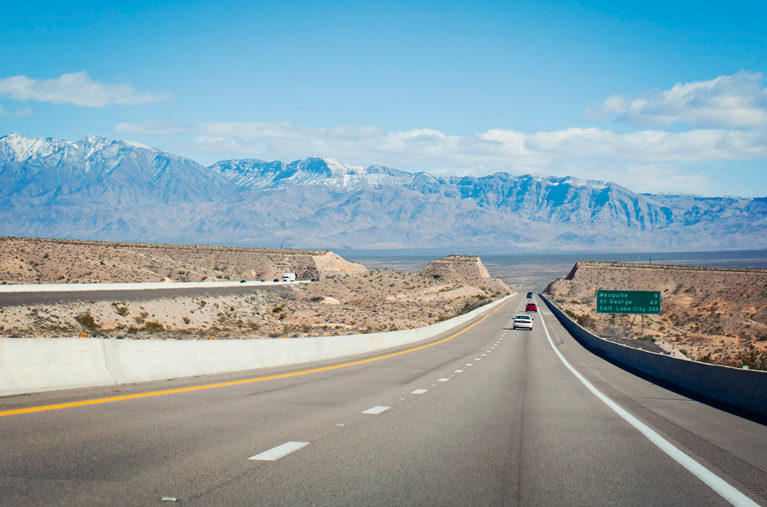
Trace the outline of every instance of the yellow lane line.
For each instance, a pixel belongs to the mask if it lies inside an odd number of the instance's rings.
[[[29,407],[4,411],[0,411],[0,417],[30,413],[41,412],[83,406],[100,404],[135,399],[186,392],[245,384],[298,376],[368,363],[409,353],[441,344],[449,341],[479,324],[508,303],[509,299],[476,322],[441,340],[397,352],[355,361],[306,370],[261,377],[225,382],[158,391],[95,399],[80,401]]]

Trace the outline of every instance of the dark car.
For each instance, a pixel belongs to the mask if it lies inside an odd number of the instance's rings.
[[[526,297],[529,299],[532,299],[533,297],[533,292],[528,292]]]
[[[281,280],[277,279],[273,279],[273,282],[278,282]]]
[[[246,280],[240,280],[240,283],[246,283]]]
[[[526,306],[526,312],[536,312],[538,311],[538,307],[537,306],[535,303],[528,303]]]

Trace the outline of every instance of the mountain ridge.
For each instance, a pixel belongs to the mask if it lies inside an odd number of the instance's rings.
[[[315,156],[290,162],[237,159],[223,160],[206,167],[190,159],[133,142],[90,136],[74,141],[30,137],[15,133],[0,138],[0,235],[62,237],[114,240],[204,242],[269,246],[287,242],[290,246],[354,249],[399,248],[463,248],[484,246],[501,252],[516,249],[629,249],[642,250],[767,248],[767,198],[715,197],[637,193],[613,182],[566,177],[509,174],[505,171],[485,176],[434,176],[424,172],[408,172],[380,165],[361,167]]]

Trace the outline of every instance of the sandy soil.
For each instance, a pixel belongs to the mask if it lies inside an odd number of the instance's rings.
[[[244,295],[162,298],[139,301],[116,301],[1,307],[0,312],[0,337],[72,337],[85,333],[93,337],[138,338],[231,338],[338,335],[417,328],[456,316],[508,293],[507,287],[499,280],[489,277],[479,258],[457,259],[457,268],[442,261],[440,275],[379,270],[369,271],[359,264],[350,263],[330,252],[308,253],[300,251],[294,253],[276,252],[282,256],[319,257],[314,263],[320,277],[317,282],[290,286],[293,292],[284,297],[266,290]],[[162,251],[166,258],[185,258],[188,263],[192,254],[199,255],[198,264],[187,263],[190,272],[202,272],[201,266],[215,264],[218,273],[232,273],[234,269],[221,256],[249,256],[249,263],[265,265],[273,260],[262,261],[259,256],[275,256],[273,251],[257,252],[253,249],[236,249],[231,253],[214,248],[195,251],[190,247],[179,248],[154,245],[146,248],[152,252]],[[24,256],[19,249],[11,266],[12,274],[0,266],[0,275],[6,281],[29,276],[29,272],[42,273],[46,270],[16,269],[16,266],[34,266],[32,258],[56,257],[64,272],[74,273],[73,259],[66,260],[64,253],[73,255],[71,243],[56,252],[30,249]],[[131,259],[136,272],[129,272],[123,265],[116,271],[112,268],[114,256],[106,263],[107,267],[97,272],[98,280],[127,281],[110,279],[115,273],[134,276],[140,272],[146,281],[157,275],[158,270],[140,271],[132,251],[136,246],[115,247],[125,259]]]
[[[330,251],[250,248],[197,245],[169,245],[2,237],[0,241],[0,283],[9,284],[46,283],[131,282],[202,281],[282,278],[283,272],[295,272],[299,279],[317,279],[337,273],[360,273],[367,270],[364,266],[349,262]]]
[[[552,282],[545,292],[585,326],[604,336],[612,335],[611,315],[596,314],[595,295],[597,289],[634,290],[661,290],[662,314],[645,316],[644,336],[640,336],[640,317],[631,325],[632,316],[617,317],[616,333],[620,336],[654,341],[665,350],[693,359],[737,366],[745,364],[755,367],[767,360],[767,271],[632,264],[578,262],[566,278]]]

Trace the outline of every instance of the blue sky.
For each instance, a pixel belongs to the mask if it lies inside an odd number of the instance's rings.
[[[18,2],[3,6],[0,28],[0,136],[12,132],[74,140],[89,134],[134,140],[208,164],[226,158],[295,159],[317,154],[355,165],[382,164],[406,170],[423,170],[436,174],[487,174],[498,171],[608,179],[642,192],[678,192],[711,195],[767,196],[767,2],[380,2],[295,2],[289,5],[253,2],[84,2]]]

